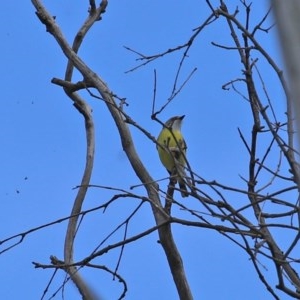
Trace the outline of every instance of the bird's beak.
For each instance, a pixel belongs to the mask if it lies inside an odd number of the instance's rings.
[[[183,120],[184,119],[185,115],[183,115],[178,118],[181,120]]]

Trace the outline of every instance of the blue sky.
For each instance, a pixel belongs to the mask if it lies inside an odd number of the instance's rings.
[[[63,78],[66,60],[57,44],[35,15],[35,11],[30,1],[22,1],[16,5],[11,1],[4,1],[0,12],[2,44],[0,49],[2,88],[1,128],[0,135],[2,142],[0,196],[2,201],[0,236],[1,240],[13,235],[66,216],[70,213],[76,192],[73,188],[80,183],[85,157],[85,134],[82,118],[60,88],[50,83],[53,77]],[[151,119],[153,88],[153,69],[157,69],[157,108],[164,104],[171,91],[175,72],[181,57],[179,53],[172,54],[134,72],[124,73],[137,64],[135,55],[122,46],[127,46],[145,54],[153,54],[186,42],[192,31],[207,18],[209,11],[205,1],[159,1],[136,1],[111,1],[103,18],[89,33],[80,51],[80,55],[87,64],[98,73],[117,95],[126,98],[129,105],[125,111],[156,137],[161,127]],[[211,46],[211,41],[231,46],[232,42],[224,19],[207,28],[195,43],[185,64],[180,79],[181,83],[196,66],[197,71],[180,94],[159,117],[163,121],[174,115],[186,114],[183,130],[188,146],[188,158],[195,171],[206,179],[244,186],[239,175],[247,176],[247,154],[236,130],[239,126],[249,139],[251,131],[251,119],[246,101],[233,92],[221,90],[221,85],[241,75],[241,66],[236,53]],[[177,226],[173,227],[175,239],[182,254],[188,279],[195,299],[242,299],[272,299],[258,279],[251,263],[245,253],[219,234],[209,230]],[[52,274],[50,270],[34,269],[32,261],[49,264],[49,256],[54,255],[62,259],[64,238],[67,223],[63,222],[28,235],[21,244],[0,256],[2,286],[0,292],[0,299],[40,299]],[[129,290],[126,299],[177,299],[176,291],[162,250],[154,233],[126,247],[119,271],[127,281]],[[116,129],[106,108],[101,102],[87,97],[92,108],[96,126],[96,157],[92,183],[128,189],[139,182],[129,165],[120,143]],[[139,203],[133,199],[123,199],[110,207],[105,214],[98,210],[85,218],[76,243],[75,258],[80,260],[90,253]],[[62,1],[44,1],[70,42],[86,16],[89,1]],[[158,160],[154,144],[133,127],[132,132],[139,155],[154,178],[159,179],[168,176]],[[83,273],[92,287],[106,299],[117,299],[123,287],[106,273],[84,269]],[[271,73],[267,63],[260,58],[260,68],[270,87],[270,96],[275,98],[278,111],[284,114],[284,98],[275,75]],[[129,227],[129,236],[155,225],[151,209],[145,204]],[[262,43],[282,68],[276,34],[273,29],[269,34],[257,33]],[[83,209],[94,208],[109,199],[114,193],[96,188],[90,191]],[[253,24],[262,17],[267,5],[267,1],[253,1]],[[118,249],[96,260],[114,269],[119,254]],[[60,271],[45,299],[49,299],[65,278]],[[80,299],[71,283],[65,287],[65,299]],[[122,231],[109,240],[110,244],[122,238]],[[268,266],[267,276],[273,279],[274,268]],[[183,216],[182,212],[175,208],[174,215]],[[143,188],[137,188],[134,192],[143,193]],[[80,73],[73,80],[81,80]],[[166,180],[159,187],[166,188]],[[196,205],[191,199],[187,199],[191,205]],[[62,299],[61,293],[54,299]]]

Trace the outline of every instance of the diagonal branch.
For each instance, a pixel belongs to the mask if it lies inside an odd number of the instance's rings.
[[[168,220],[168,216],[160,209],[162,206],[158,194],[158,187],[156,182],[150,176],[140,159],[135,149],[131,134],[120,110],[117,106],[111,92],[105,82],[82,61],[68,44],[66,40],[54,20],[43,6],[39,0],[31,0],[37,10],[37,14],[42,23],[46,25],[47,29],[54,37],[64,53],[67,57],[79,71],[83,76],[85,81],[92,86],[97,89],[106,104],[109,111],[117,127],[121,140],[123,148],[136,174],[144,185],[152,205],[152,209],[157,225],[163,224]],[[188,284],[180,255],[175,243],[172,237],[172,233],[169,226],[167,225],[158,229],[158,232],[162,246],[168,258],[169,264],[177,289],[180,299],[188,300],[193,298]]]

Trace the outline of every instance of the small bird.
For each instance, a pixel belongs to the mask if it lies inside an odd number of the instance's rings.
[[[156,146],[160,159],[162,163],[169,173],[171,175],[175,177],[179,184],[180,189],[182,197],[187,197],[189,194],[186,187],[185,174],[184,167],[186,163],[185,159],[185,155],[187,147],[185,141],[181,132],[181,126],[185,115],[182,116],[175,116],[171,118],[166,122],[157,139],[158,145]]]

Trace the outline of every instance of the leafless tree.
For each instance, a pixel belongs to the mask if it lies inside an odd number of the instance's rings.
[[[196,228],[216,231],[247,253],[260,280],[274,299],[279,299],[278,290],[293,298],[300,299],[300,279],[297,271],[299,260],[298,256],[299,224],[300,216],[298,187],[300,182],[298,170],[298,153],[295,148],[294,116],[287,84],[283,72],[257,38],[258,33],[264,32],[267,37],[269,30],[275,30],[273,25],[269,26],[272,9],[267,10],[261,19],[252,26],[252,4],[245,0],[237,1],[237,7],[232,11],[227,8],[227,1],[219,1],[217,5],[208,0],[202,2],[210,8],[210,14],[193,31],[189,39],[180,45],[170,46],[167,50],[151,55],[147,55],[127,46],[127,50],[137,56],[138,64],[129,71],[134,71],[175,52],[181,55],[176,74],[171,95],[160,109],[155,109],[156,85],[156,77],[154,77],[154,91],[152,119],[163,125],[158,116],[186,86],[196,69],[192,70],[183,82],[179,82],[179,76],[195,42],[199,40],[204,31],[217,22],[223,21],[231,37],[232,45],[223,45],[213,42],[212,46],[220,48],[225,58],[228,52],[235,52],[241,64],[242,71],[240,77],[234,78],[222,86],[224,93],[228,91],[239,95],[242,100],[247,102],[252,119],[252,131],[246,133],[239,129],[239,136],[248,160],[243,162],[248,168],[247,177],[241,177],[244,184],[242,189],[236,185],[231,186],[216,180],[207,180],[203,174],[199,175],[189,163],[187,158],[187,176],[190,197],[196,200],[193,204],[177,199],[176,186],[171,179],[167,191],[161,190],[157,181],[151,175],[135,149],[135,142],[131,134],[131,128],[135,127],[156,146],[156,140],[151,133],[132,118],[126,111],[126,100],[116,95],[101,76],[92,70],[80,56],[78,51],[91,27],[100,23],[104,13],[109,9],[108,2],[104,0],[98,5],[93,0],[89,0],[89,9],[87,18],[74,38],[72,46],[68,43],[54,18],[40,0],[32,0],[38,18],[57,42],[68,61],[64,79],[54,77],[51,82],[62,87],[66,95],[73,103],[76,110],[84,117],[86,136],[86,164],[70,216],[65,217],[69,221],[65,239],[63,260],[52,255],[50,264],[35,262],[37,268],[53,269],[55,273],[59,271],[67,273],[67,280],[72,280],[78,289],[83,299],[98,299],[81,274],[81,268],[91,268],[110,273],[117,277],[124,288],[119,298],[125,298],[127,290],[126,280],[118,272],[118,266],[112,271],[106,266],[95,263],[96,259],[117,248],[121,249],[119,263],[122,258],[122,252],[126,245],[144,237],[150,233],[156,231],[167,261],[180,299],[193,299],[193,294],[186,276],[181,255],[173,238],[172,225],[192,226]],[[87,91],[90,97],[98,100],[99,104],[106,106],[117,129],[123,148],[131,167],[137,175],[144,190],[143,194],[117,189],[113,197],[94,209],[83,211],[82,206],[88,191],[92,186],[90,180],[93,170],[95,150],[95,139],[93,115],[86,99],[79,92],[83,90]],[[74,259],[76,235],[83,217],[94,210],[105,209],[124,198],[134,198],[140,203],[137,207],[120,226],[127,226],[144,203],[148,203],[155,220],[154,226],[133,236],[124,235],[123,239],[111,245],[103,243],[89,255],[80,261]],[[265,75],[260,70],[260,60],[269,63],[269,71],[278,75],[278,81],[285,96],[286,112],[279,111],[268,91],[273,88],[265,84]],[[275,287],[264,273],[264,262],[271,262],[278,281]],[[74,82],[73,76],[74,70],[78,70],[82,76],[82,81]],[[173,213],[175,207],[186,213],[186,219]],[[279,240],[283,230],[287,238],[284,243]],[[21,239],[33,230],[18,235]],[[230,201],[237,195],[241,201]],[[57,220],[47,226],[63,220]],[[114,188],[97,186],[99,188]]]

